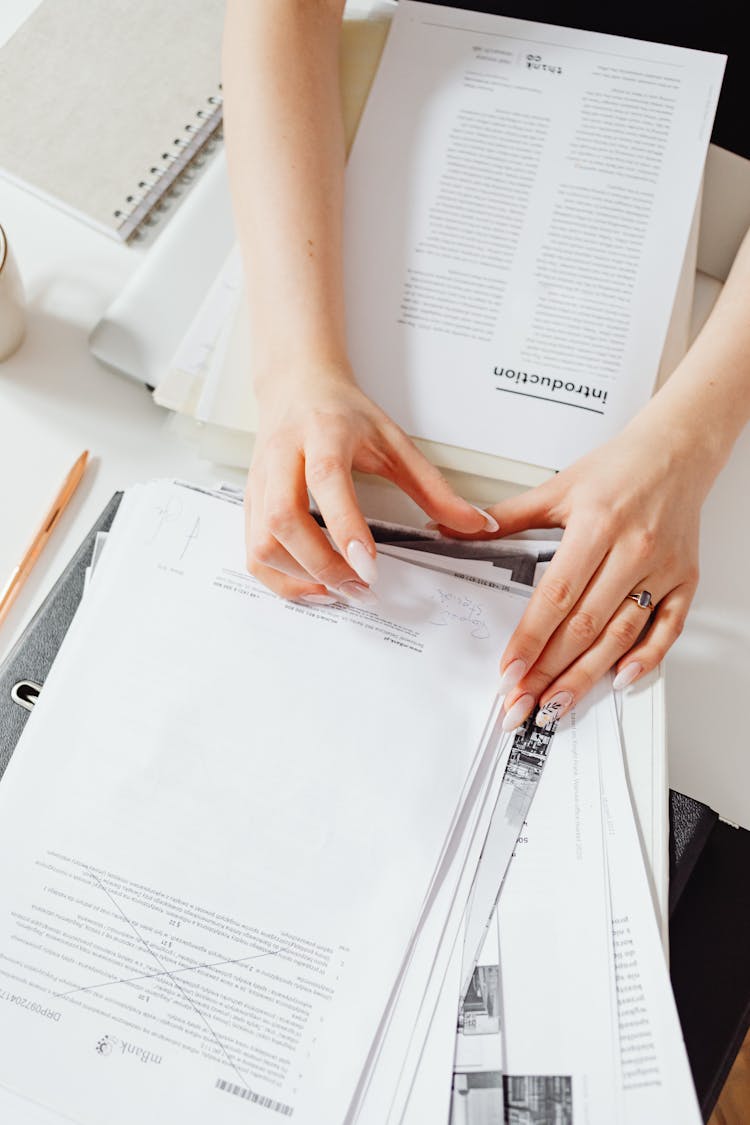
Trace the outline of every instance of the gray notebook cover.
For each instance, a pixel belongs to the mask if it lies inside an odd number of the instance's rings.
[[[221,122],[220,61],[224,3],[217,0],[42,0],[0,51],[0,173],[108,233],[126,239]]]

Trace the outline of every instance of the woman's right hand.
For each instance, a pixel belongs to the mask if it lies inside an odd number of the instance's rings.
[[[492,529],[495,521],[457,496],[436,468],[420,453],[403,431],[358,388],[349,369],[335,365],[305,370],[304,382],[267,374],[255,384],[261,420],[246,490],[246,537],[248,570],[279,596],[321,603],[344,599],[369,605],[376,601],[369,588],[376,579],[375,544],[359,507],[352,480],[352,470],[379,475],[398,485],[436,522],[468,535]],[[308,489],[318,506],[330,535],[330,541],[309,511]]]

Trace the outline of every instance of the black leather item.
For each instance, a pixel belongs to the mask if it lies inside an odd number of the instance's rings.
[[[738,1052],[750,1028],[750,832],[717,820],[692,868],[670,920],[670,972],[687,1051],[704,1120],[708,1120]]]
[[[670,818],[669,861],[670,872],[669,887],[669,914],[671,918],[684,889],[708,839],[718,820],[718,814],[706,805],[675,791],[670,791],[669,814]]]

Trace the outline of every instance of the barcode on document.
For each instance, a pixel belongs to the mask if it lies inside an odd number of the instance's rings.
[[[279,1113],[285,1116],[291,1116],[295,1110],[292,1106],[285,1104],[246,1088],[219,1078],[216,1082],[216,1088],[224,1091]]]

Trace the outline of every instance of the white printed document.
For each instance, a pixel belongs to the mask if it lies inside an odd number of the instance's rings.
[[[346,187],[345,247],[348,330],[351,357],[360,384],[410,435],[559,470],[619,430],[649,398],[657,374],[694,213],[725,62],[724,56],[403,0],[398,8],[349,159]]]
[[[82,604],[0,788],[0,1086],[84,1125],[131,1125],[136,1121],[196,1125],[283,1120],[309,1125],[344,1120],[417,938],[428,903],[437,897],[464,824],[477,821],[471,803],[482,799],[481,770],[492,766],[488,737],[497,714],[497,660],[525,605],[525,599],[383,556],[380,560],[379,609],[301,606],[275,597],[245,572],[242,507],[192,489],[161,482],[129,490]]]
[[[498,906],[504,1071],[507,1076],[506,1104],[520,1111],[536,1103],[561,1105],[559,1120],[568,1125],[618,1125],[622,1121],[611,944],[612,931],[602,821],[599,759],[595,739],[596,723],[589,718],[591,707],[585,704],[560,722],[523,832],[502,889]]]
[[[602,810],[611,902],[613,971],[616,986],[618,1038],[625,1125],[700,1125],[701,1117],[670,981],[668,967],[661,943],[659,922],[654,913],[648,876],[631,807],[613,696],[605,683],[594,689],[598,701],[591,713],[596,722],[602,793]]]
[[[607,677],[594,688],[584,703],[561,721],[529,815],[507,875],[480,964],[467,995],[469,1012],[485,1017],[469,1032],[484,1035],[489,1012],[499,1013],[499,1046],[486,1039],[478,1067],[463,1023],[457,1036],[452,1125],[502,1121],[502,1093],[510,1120],[553,1120],[559,1125],[611,1122],[623,1125],[698,1125],[700,1117],[630,798],[611,687]],[[498,1003],[487,964],[499,965]],[[499,958],[494,953],[493,928],[499,924]]]

